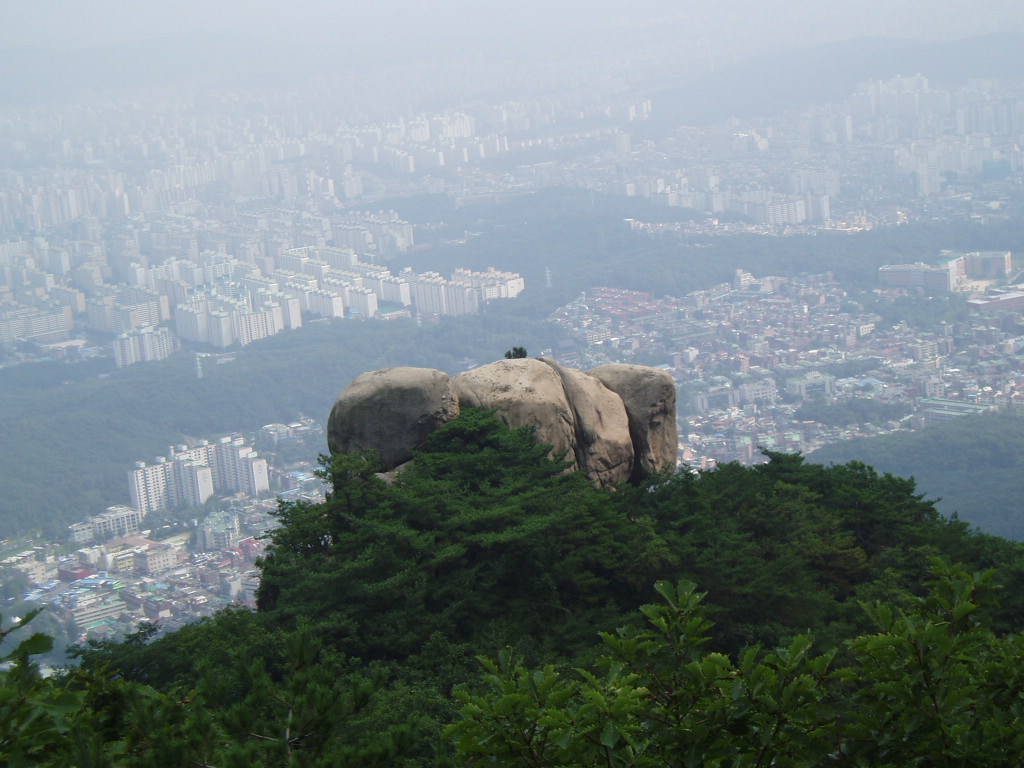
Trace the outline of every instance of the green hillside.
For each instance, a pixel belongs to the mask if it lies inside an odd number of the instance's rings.
[[[810,454],[807,460],[824,463],[841,463],[856,459],[876,467],[881,471],[914,478],[920,490],[946,515],[958,514],[961,519],[989,533],[1024,542],[1024,418],[1009,412],[956,419],[916,432],[857,439],[829,445]]]
[[[203,378],[197,379],[194,356],[182,353],[162,362],[139,365],[86,380],[61,382],[57,376],[74,378],[79,366],[54,364],[37,372],[32,364],[0,371],[0,388],[11,395],[0,399],[0,417],[4,438],[0,443],[0,475],[4,482],[0,498],[0,538],[27,532],[61,536],[68,524],[114,504],[128,502],[127,470],[138,460],[150,461],[187,437],[201,438],[234,431],[253,431],[268,423],[294,420],[300,414],[325,421],[336,396],[361,372],[393,365],[439,367],[456,374],[465,359],[488,363],[517,343],[538,351],[553,344],[555,336],[547,325],[496,314],[416,326],[412,321],[315,323],[250,345],[226,362],[204,361]]]
[[[375,476],[372,456],[336,456],[324,469],[332,490],[326,502],[285,504],[262,566],[258,612],[233,608],[161,638],[145,627],[122,643],[98,642],[76,649],[80,669],[43,679],[29,661],[49,645],[40,635],[11,650],[28,632],[15,629],[0,652],[14,667],[0,673],[0,758],[10,765],[75,766],[500,766],[831,765],[879,766],[932,765],[1014,766],[1024,750],[1020,629],[1024,618],[1024,549],[942,518],[909,481],[855,463],[832,467],[806,464],[799,456],[772,454],[766,465],[749,468],[731,464],[705,475],[678,473],[608,493],[549,460],[529,430],[510,430],[491,414],[468,411],[435,433],[410,469],[389,485]]]

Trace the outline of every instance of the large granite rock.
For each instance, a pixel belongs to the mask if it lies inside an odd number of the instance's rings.
[[[395,367],[360,374],[342,393],[332,409],[327,429],[330,452],[350,453],[367,450],[376,451],[384,469],[391,469],[412,458],[412,451],[423,446],[428,435],[458,415],[461,410],[448,375],[441,371],[427,368]]]
[[[669,373],[660,369],[630,364],[613,364],[595,368],[588,373],[621,398],[628,418],[630,438],[636,455],[630,478],[634,481],[675,466],[678,447],[678,437],[676,423],[676,391],[673,379]]]
[[[537,359],[523,358],[498,361],[459,375],[452,382],[461,407],[495,410],[500,418],[512,428],[527,426],[534,427],[539,443],[551,446],[553,458],[565,453],[565,460],[571,462],[573,469],[578,468],[575,446],[576,436],[575,414],[566,397],[560,377],[552,367]]]
[[[452,419],[465,407],[493,410],[512,428],[532,426],[540,443],[551,446],[553,458],[561,456],[598,486],[614,486],[674,466],[676,454],[675,389],[670,375],[657,369],[631,365],[604,366],[587,373],[563,367],[551,359],[507,359],[462,374],[451,380],[441,371],[417,368],[391,368],[362,374],[340,395],[328,421],[328,441],[331,452],[377,451],[384,470],[390,470],[408,461],[430,433]]]
[[[596,378],[577,370],[563,367],[553,360],[541,359],[542,363],[548,365],[559,377],[565,397],[573,411],[575,428],[574,433],[576,462],[594,484],[601,486],[613,486],[628,480],[632,472],[634,461],[634,453],[626,410],[620,397],[608,389]]]

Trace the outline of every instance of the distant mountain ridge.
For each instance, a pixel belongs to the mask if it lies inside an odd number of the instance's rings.
[[[702,77],[697,81],[652,93],[657,106],[651,125],[663,128],[682,124],[705,125],[731,118],[771,114],[785,108],[816,102],[840,101],[853,92],[858,83],[871,79],[921,73],[936,84],[961,83],[974,78],[1024,78],[1024,58],[1020,54],[1024,41],[1024,32],[1011,31],[1002,33],[945,42],[932,42],[883,38],[859,38],[746,60]]]
[[[708,124],[729,118],[768,114],[786,106],[845,98],[862,80],[920,73],[937,82],[961,82],[971,78],[1010,78],[1024,76],[1024,57],[1018,55],[1024,42],[1024,31],[1012,31],[954,41],[932,42],[886,38],[858,38],[748,59],[672,88],[659,88],[650,94],[656,102],[656,111],[646,130],[684,124]],[[225,86],[251,87],[299,82],[313,76],[349,71],[381,64],[374,51],[351,39],[344,45],[298,44],[213,34],[175,37],[70,50],[56,50],[32,46],[0,50],[0,71],[13,75],[0,79],[0,105],[73,97],[78,91],[184,86],[220,87]],[[427,46],[418,55],[430,56]]]

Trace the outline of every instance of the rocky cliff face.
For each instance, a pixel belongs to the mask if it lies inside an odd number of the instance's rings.
[[[455,417],[463,406],[493,410],[511,427],[532,426],[540,443],[551,446],[553,456],[562,455],[597,485],[606,486],[639,479],[676,464],[675,387],[670,375],[658,369],[632,365],[609,365],[584,374],[547,359],[500,360],[451,379],[439,370],[416,368],[390,368],[362,374],[339,396],[328,421],[328,441],[331,452],[376,451],[386,471],[408,461],[431,432]]]

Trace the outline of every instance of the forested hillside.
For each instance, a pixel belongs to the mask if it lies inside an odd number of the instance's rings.
[[[462,359],[488,360],[518,342],[537,350],[551,346],[556,338],[550,326],[520,317],[482,315],[418,327],[410,321],[317,323],[252,344],[225,362],[205,361],[202,379],[197,378],[194,356],[183,353],[161,362],[135,366],[87,380],[75,381],[102,372],[93,364],[35,364],[0,370],[0,415],[4,438],[0,443],[0,476],[4,479],[0,503],[0,539],[20,532],[62,536],[68,524],[111,505],[128,502],[127,472],[136,460],[150,461],[187,437],[203,438],[226,432],[256,430],[269,423],[293,420],[301,414],[325,420],[337,395],[362,371],[394,365],[420,365],[460,372]]]
[[[857,439],[826,446],[810,455],[809,461],[825,463],[842,463],[856,459],[896,475],[914,478],[922,491],[937,501],[936,506],[946,515],[958,514],[961,519],[990,533],[1024,542],[1024,500],[1021,496],[1021,478],[1024,471],[1024,419],[1012,412],[1007,412],[956,419],[916,432]]]
[[[37,765],[405,765],[576,765],[833,764],[841,753],[845,765],[1009,765],[1021,754],[1019,630],[1024,619],[1024,554],[1020,545],[977,533],[939,516],[912,483],[857,463],[827,468],[775,453],[762,467],[729,465],[707,475],[675,474],[611,492],[594,489],[578,474],[564,474],[526,430],[511,431],[489,413],[468,411],[433,435],[410,469],[389,486],[375,476],[372,456],[335,456],[325,468],[333,490],[323,504],[284,504],[265,559],[257,612],[236,608],[161,638],[144,629],[123,643],[97,642],[78,649],[79,671],[46,681],[34,675],[24,655],[0,680],[1,756]],[[39,652],[46,642],[36,639],[23,650]]]

